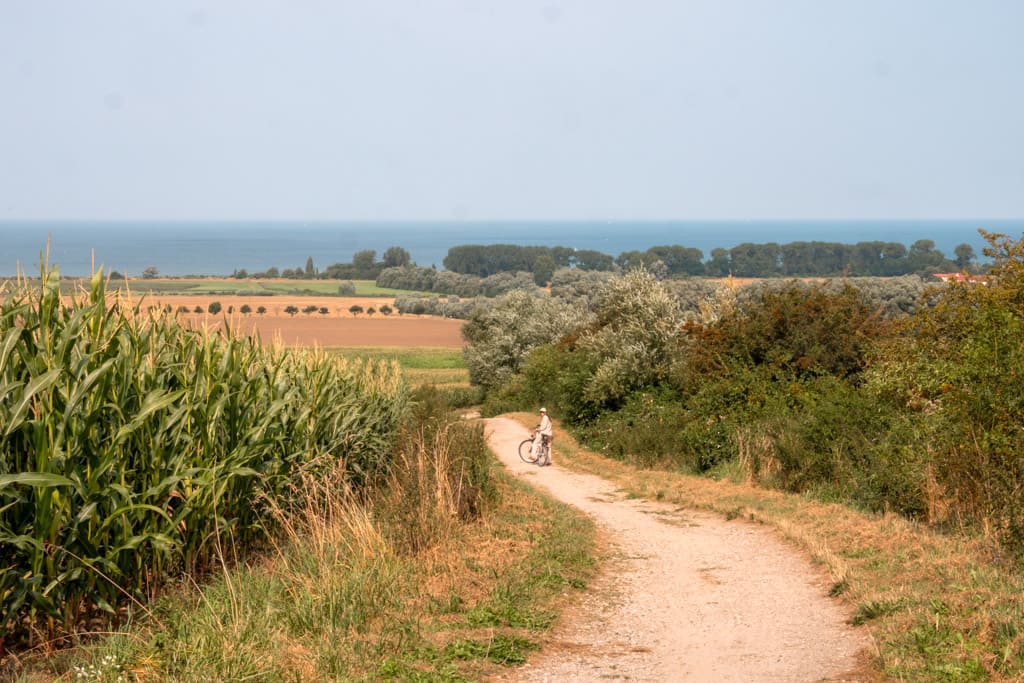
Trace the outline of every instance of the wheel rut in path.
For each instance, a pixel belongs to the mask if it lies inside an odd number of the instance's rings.
[[[866,633],[848,624],[849,614],[840,603],[828,597],[829,581],[806,555],[774,536],[768,529],[740,520],[728,521],[709,513],[627,498],[611,483],[596,476],[569,472],[557,466],[557,441],[554,466],[542,468],[520,461],[516,446],[529,434],[522,425],[505,417],[485,420],[488,442],[503,464],[515,475],[592,516],[613,552],[610,564],[581,600],[560,617],[541,650],[530,662],[495,679],[508,682],[621,680],[626,681],[779,682],[868,680],[856,675],[869,644]]]

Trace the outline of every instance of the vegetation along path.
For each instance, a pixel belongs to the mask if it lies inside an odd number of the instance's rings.
[[[729,521],[711,514],[626,497],[609,482],[595,476],[569,472],[556,466],[541,468],[521,462],[515,449],[528,434],[522,425],[506,417],[486,420],[489,444],[509,470],[595,518],[611,550],[612,562],[592,591],[556,625],[540,654],[503,679],[510,681],[620,680],[639,681],[857,681],[858,657],[868,646],[866,634],[848,624],[849,614],[827,595],[828,581],[805,556],[764,529],[743,520]]]

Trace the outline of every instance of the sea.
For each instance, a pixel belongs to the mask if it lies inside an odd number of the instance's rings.
[[[862,241],[898,242],[908,247],[920,239],[930,240],[950,259],[956,246],[967,242],[981,261],[986,244],[978,229],[1022,238],[1024,219],[858,220],[804,220],[553,221],[152,221],[0,220],[0,275],[38,274],[41,263],[58,266],[62,276],[91,275],[95,266],[136,278],[151,265],[163,276],[201,276],[230,275],[241,268],[253,274],[270,268],[304,268],[310,256],[318,270],[335,263],[350,263],[356,251],[375,250],[379,261],[390,246],[406,248],[415,264],[443,269],[443,260],[452,246],[499,244],[557,246],[599,251],[614,257],[626,251],[643,250],[662,244],[699,248],[708,260],[714,248],[730,248],[742,243],[822,241],[852,244]]]

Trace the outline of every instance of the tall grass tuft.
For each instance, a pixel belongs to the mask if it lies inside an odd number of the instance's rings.
[[[184,328],[173,316],[118,300],[108,302],[101,271],[92,276],[89,290],[68,301],[60,295],[58,271],[42,269],[39,285],[22,284],[6,294],[0,306],[0,647],[37,629],[44,634],[73,629],[97,615],[116,615],[128,597],[137,600],[182,571],[201,572],[211,565],[219,539],[229,538],[241,549],[265,538],[270,523],[266,501],[288,501],[303,478],[333,471],[341,462],[351,487],[366,488],[384,475],[408,396],[396,364],[336,360],[321,352],[265,348],[254,339]]]

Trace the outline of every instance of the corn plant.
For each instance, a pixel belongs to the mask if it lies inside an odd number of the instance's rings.
[[[323,353],[261,346],[259,340],[185,328],[174,317],[121,300],[108,301],[101,271],[92,276],[89,290],[69,300],[60,295],[58,271],[43,269],[38,287],[22,282],[0,303],[0,642],[21,637],[44,619],[44,630],[69,629],[98,613],[114,614],[128,599],[143,600],[147,590],[182,572],[207,568],[223,539],[242,549],[267,532],[266,502],[286,503],[300,477],[335,469],[340,458],[356,490],[384,474],[397,425],[408,401],[397,364],[337,360]]]

